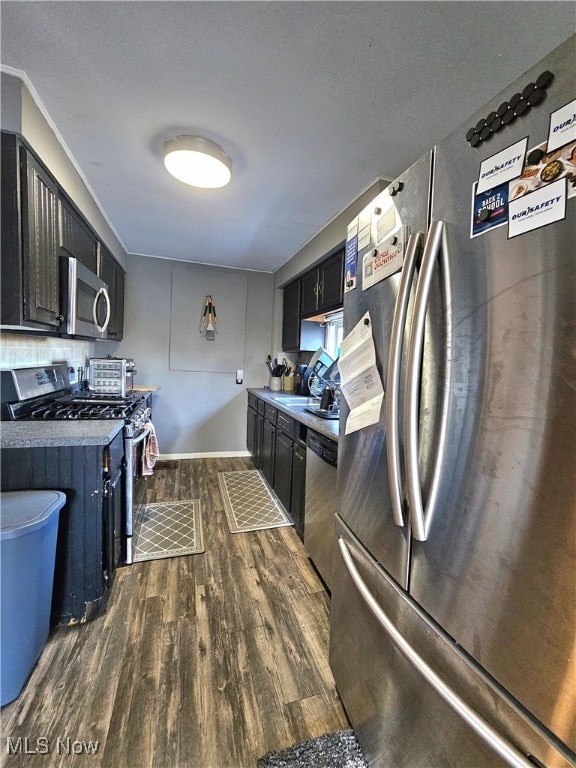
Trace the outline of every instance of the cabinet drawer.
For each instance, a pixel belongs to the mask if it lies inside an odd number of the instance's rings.
[[[252,393],[248,393],[248,406],[254,409],[255,410],[257,410],[257,405],[258,401],[257,397],[253,394]]]
[[[277,410],[276,408],[266,403],[265,406],[265,413],[264,411],[265,418],[273,424],[276,424]]]
[[[280,411],[277,411],[277,428],[287,435],[292,438],[294,434],[294,429],[295,423],[293,419]]]
[[[263,400],[257,399],[257,412],[263,415],[265,410],[265,404]]]

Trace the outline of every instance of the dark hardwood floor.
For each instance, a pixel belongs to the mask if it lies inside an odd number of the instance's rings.
[[[1,710],[1,764],[11,768],[23,766],[104,766],[112,768],[241,768],[252,766],[265,753],[348,725],[328,664],[329,600],[292,526],[242,534],[229,534],[218,487],[218,470],[253,469],[250,459],[181,460],[176,469],[158,469],[149,481],[148,501],[200,498],[202,502],[206,553],[137,564],[118,571],[106,612],[89,625],[55,629],[38,664],[19,699]],[[98,742],[96,753],[91,755],[89,742]]]

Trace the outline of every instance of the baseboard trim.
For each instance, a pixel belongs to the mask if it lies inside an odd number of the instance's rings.
[[[185,459],[214,458],[225,458],[248,457],[252,455],[247,451],[223,451],[221,452],[210,452],[188,453],[160,454],[158,457],[158,461],[163,461]]]

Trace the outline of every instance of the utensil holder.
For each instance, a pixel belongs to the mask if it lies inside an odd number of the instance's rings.
[[[278,377],[272,376],[270,379],[270,390],[276,392],[280,392],[282,388],[282,377]]]
[[[296,376],[284,376],[282,386],[283,391],[290,392],[294,392],[295,390]]]

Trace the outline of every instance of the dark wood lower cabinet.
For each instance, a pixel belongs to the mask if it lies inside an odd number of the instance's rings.
[[[248,451],[254,456],[256,452],[256,442],[257,434],[256,436],[258,414],[254,408],[249,407],[247,413],[247,425],[246,446]]]
[[[299,537],[303,540],[304,534],[304,515],[306,468],[306,447],[295,441],[293,452],[292,476],[291,481],[291,497],[290,514]]]
[[[52,623],[69,625],[86,622],[95,617],[107,596],[119,555],[118,548],[119,524],[123,515],[123,476],[121,472],[123,453],[122,433],[118,433],[108,447],[100,445],[33,448],[6,448],[1,451],[2,491],[53,489],[65,492],[67,500],[60,513],[59,521],[52,607]],[[113,487],[108,489],[110,495],[105,499],[106,478],[103,473],[107,466]],[[109,458],[105,461],[104,455],[107,450]]]
[[[276,428],[269,420],[263,419],[262,438],[261,468],[265,477],[272,487],[274,483],[274,468],[275,454]]]
[[[247,415],[247,447],[252,455],[255,466],[260,469],[293,522],[299,536],[303,541],[304,531],[304,513],[306,466],[306,427],[281,411],[275,409],[249,392]]]
[[[290,513],[291,491],[292,480],[293,442],[292,438],[278,430],[276,435],[275,454],[274,487],[277,496],[287,512]]]

